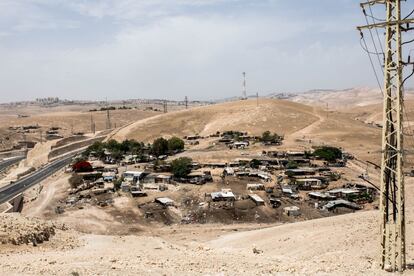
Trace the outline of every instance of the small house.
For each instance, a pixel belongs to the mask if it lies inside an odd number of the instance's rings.
[[[122,182],[120,187],[122,192],[128,192],[130,191],[130,187],[131,187],[129,183],[127,182]]]
[[[265,189],[265,185],[260,183],[255,183],[257,184],[247,184],[246,189],[252,191],[260,191],[258,190],[264,191]]]
[[[249,146],[249,142],[243,141],[239,141],[241,142],[234,142],[232,146],[237,149],[243,149],[248,147]]]
[[[249,194],[250,199],[258,206],[262,206],[265,205],[265,201],[259,196],[255,194]]]
[[[232,191],[225,189],[223,189],[223,190],[219,192],[215,192],[211,193],[211,194],[212,201],[216,201],[214,202],[221,201],[235,201],[235,196]]]
[[[307,195],[311,198],[319,200],[331,200],[336,199],[336,197],[328,194],[326,193],[315,192],[311,192]]]
[[[343,199],[341,199],[337,200],[329,201],[325,206],[324,204],[323,209],[330,211],[335,209],[339,207],[343,207],[355,210],[359,210],[363,208],[357,204]]]
[[[320,179],[312,178],[303,178],[301,179],[296,179],[296,183],[301,189],[305,190],[316,189],[321,189],[325,187],[322,185],[322,181]]]
[[[166,207],[169,206],[174,206],[174,201],[172,199],[165,197],[159,197],[161,198],[157,198],[156,197],[155,202],[160,204]]]
[[[328,191],[329,194],[338,198],[346,198],[349,196],[357,195],[360,194],[360,190],[347,188],[337,188],[339,189],[335,189]]]
[[[223,174],[223,175],[227,176],[230,175],[234,175],[235,171],[234,172],[234,168],[230,167],[226,167],[225,169],[224,167]]]
[[[112,182],[116,179],[116,175],[115,172],[104,172],[102,175],[104,181],[107,182]]]
[[[301,215],[300,208],[296,206],[292,206],[288,207],[285,207],[283,210],[284,214],[286,214],[288,216],[299,216]]]
[[[141,181],[145,176],[146,174],[144,172],[138,171],[127,171],[123,173],[123,176],[124,180],[129,182],[136,183],[140,183],[140,179]]]

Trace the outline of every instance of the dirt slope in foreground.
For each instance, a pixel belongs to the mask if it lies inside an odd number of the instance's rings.
[[[203,275],[207,274],[234,275],[267,275],[271,274],[318,275],[390,275],[379,270],[379,243],[378,210],[350,214],[250,231],[221,234],[217,231],[218,237],[206,240],[205,235],[212,236],[203,231],[203,226],[198,230],[192,226],[175,226],[165,227],[161,232],[147,233],[142,236],[105,236],[80,234],[81,245],[72,249],[53,248],[47,242],[36,247],[15,247],[6,251],[0,246],[0,270],[7,275],[69,275],[76,272],[80,275]],[[414,210],[412,206],[414,188],[412,179],[408,179],[407,196],[407,264],[414,264]],[[413,275],[413,271],[408,270],[404,275]],[[237,224],[232,227],[237,230]]]

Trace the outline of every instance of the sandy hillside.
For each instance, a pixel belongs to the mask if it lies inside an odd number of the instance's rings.
[[[159,231],[154,230],[133,236],[108,236],[85,234],[78,234],[78,242],[70,242],[76,246],[62,249],[60,234],[50,240],[36,247],[28,246],[0,245],[0,269],[8,275],[69,275],[75,273],[82,275],[208,275],[216,274],[225,275],[266,275],[279,273],[291,275],[389,275],[379,269],[378,211],[357,212],[357,213],[247,231],[243,225],[230,225],[226,227],[219,225],[205,225],[201,226],[183,225],[166,226]],[[413,179],[407,179],[407,262],[411,265],[414,261],[414,210],[412,205],[414,188]],[[404,275],[413,275],[413,271],[408,270]]]
[[[305,104],[312,105],[320,106],[324,108],[346,110],[350,108],[361,107],[376,104],[382,103],[383,97],[380,90],[377,88],[359,87],[361,88],[354,88],[342,90],[314,90],[302,93],[291,98],[292,101]],[[413,91],[407,91],[406,94],[407,99],[413,99],[414,97]]]
[[[217,131],[232,130],[247,131],[251,134],[259,135],[267,130],[285,135],[284,145],[278,149],[308,149],[312,146],[325,144],[342,147],[362,159],[378,162],[379,158],[381,135],[380,129],[355,118],[354,113],[347,113],[339,111],[326,112],[323,109],[287,101],[262,99],[258,108],[255,100],[231,102],[164,114],[141,120],[122,129],[112,136],[119,141],[132,138],[150,143],[155,138],[162,136],[170,136],[174,135],[181,136],[198,134],[203,135],[213,134]],[[219,160],[223,157],[220,153],[211,150],[201,149],[202,144],[199,151],[191,150],[183,154],[196,159]],[[225,157],[233,156],[231,151]],[[246,151],[255,151],[253,147]]]
[[[262,99],[257,107],[256,100],[240,101],[226,103],[180,111],[159,115],[154,117],[139,121],[119,131],[113,138],[120,140],[131,138],[143,141],[150,141],[157,137],[165,135],[176,135],[180,136],[200,134],[201,135],[208,135],[213,134],[218,131],[233,130],[247,131],[252,134],[260,135],[263,131],[268,130],[282,134],[287,134],[303,128],[308,125],[317,120],[318,118],[312,114],[313,109],[310,107],[286,101]]]
[[[90,112],[88,111],[101,107],[93,105],[77,105],[49,107],[35,106],[22,106],[16,107],[0,105],[0,150],[9,150],[20,141],[40,141],[41,134],[44,140],[47,131],[52,127],[59,127],[59,135],[66,137],[78,132],[91,133],[91,116],[95,124],[95,131],[101,131],[106,129],[106,123],[107,113],[103,111]],[[110,113],[112,128],[124,126],[132,122],[160,114],[160,111],[143,110],[143,108],[137,109],[123,109],[111,110]],[[21,130],[9,129],[11,127],[34,126],[36,125],[41,128],[30,130],[24,134]],[[25,115],[29,117],[20,117],[17,115]]]

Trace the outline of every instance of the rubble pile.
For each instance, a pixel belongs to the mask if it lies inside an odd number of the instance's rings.
[[[43,221],[39,219],[33,218],[27,218],[20,215],[21,214],[14,213],[10,214],[0,214],[0,240],[1,244],[12,244],[14,245],[31,244],[34,246],[45,241],[49,240],[51,236],[55,235],[56,229],[66,230],[64,226],[58,226],[50,222]]]

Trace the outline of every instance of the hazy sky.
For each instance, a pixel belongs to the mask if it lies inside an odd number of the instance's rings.
[[[97,99],[156,98],[183,99],[186,94],[191,99],[208,99],[229,97],[241,94],[241,79],[243,70],[247,72],[248,84],[248,93],[295,92],[318,88],[346,88],[358,86],[375,86],[375,80],[370,70],[368,58],[359,45],[359,35],[354,27],[365,22],[356,0],[303,0],[297,1],[275,0],[61,0],[0,0],[0,101],[30,100],[39,97],[55,96],[72,99]]]

